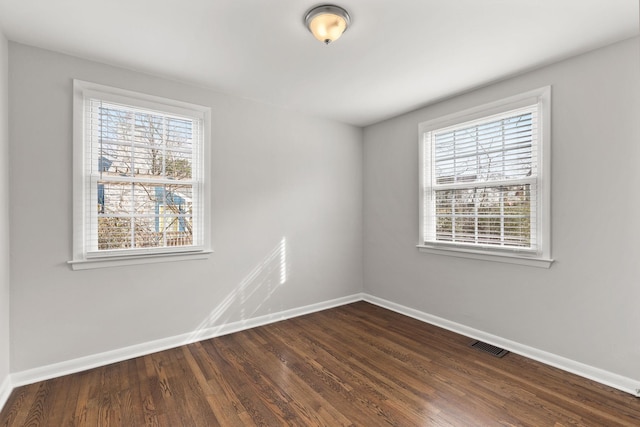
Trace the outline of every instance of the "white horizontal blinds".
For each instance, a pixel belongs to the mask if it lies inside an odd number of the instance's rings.
[[[430,131],[425,134],[426,142],[430,149],[430,164],[425,164],[425,200],[428,206],[424,209],[429,218],[425,218],[425,243],[442,243],[497,247],[508,249],[536,250],[537,180],[538,106],[528,107],[442,129]]]
[[[88,204],[87,236],[89,252],[97,252],[197,246],[202,243],[198,225],[194,218],[194,211],[198,211],[200,182],[202,175],[197,159],[202,146],[202,120],[197,117],[186,117],[109,102],[96,98],[89,98],[86,103],[86,122],[90,144],[86,165],[88,178],[87,199],[97,202]]]

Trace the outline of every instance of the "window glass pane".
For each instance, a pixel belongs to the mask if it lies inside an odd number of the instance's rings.
[[[166,176],[172,179],[180,180],[191,179],[192,177],[192,153],[176,151],[167,151],[165,161],[165,172]]]
[[[159,185],[131,183],[98,182],[98,212],[100,219],[98,223],[100,241],[105,243],[100,245],[100,249],[108,249],[134,247],[129,240],[135,238],[135,247],[154,247],[192,245],[193,241],[193,185],[172,184],[168,185]],[[112,218],[134,218],[135,237],[131,237],[131,224],[127,222],[127,231],[114,233],[118,236],[110,240],[105,237],[114,232],[113,228],[123,224],[123,221],[117,221]]]
[[[158,204],[162,202],[162,186],[158,186],[146,183],[135,183],[130,185],[133,189],[133,198],[132,203],[129,208],[129,212],[137,215],[154,216],[158,214],[156,213]],[[160,192],[158,192],[158,188],[160,188]]]
[[[152,146],[161,146],[163,143],[164,125],[164,121],[163,117],[151,114],[137,113],[130,113],[129,118],[132,122],[131,125],[133,128],[133,142],[145,144]]]
[[[191,178],[194,136],[193,120],[168,117],[131,111],[125,107],[101,103],[98,108],[100,112],[97,133],[96,149],[100,152],[101,156],[109,160],[111,168],[107,171],[124,175],[138,175],[169,177],[185,179]]]
[[[532,162],[533,124],[533,114],[528,112],[508,117],[451,130],[435,132],[434,150],[435,182],[439,184],[466,182],[486,182],[520,178],[531,175]]]
[[[475,187],[451,190],[440,190],[435,193],[436,240],[441,241],[490,245],[521,247],[527,248],[531,246],[531,186],[527,184],[492,187]]]
[[[167,121],[167,146],[171,148],[172,147],[191,150],[192,146],[193,130],[193,124],[191,121],[177,118],[169,118]]]
[[[162,234],[156,231],[156,223],[155,218],[141,217],[134,218],[134,231],[135,247],[139,248],[160,247],[164,246],[163,238]]]
[[[105,250],[124,249],[131,248],[131,219],[127,217],[102,216],[98,218],[98,250]]]
[[[131,183],[122,183],[98,181],[98,197],[99,213],[108,215],[119,214],[127,214],[131,212],[133,197],[133,189]]]

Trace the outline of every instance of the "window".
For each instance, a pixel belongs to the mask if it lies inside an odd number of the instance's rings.
[[[208,108],[74,80],[74,258],[71,264],[74,269],[157,261],[162,261],[198,257],[208,253],[208,199],[205,191],[208,177],[207,147],[210,112]]]
[[[550,88],[545,88],[478,108],[420,124],[421,172],[421,216],[419,248],[428,252],[502,261],[547,267],[551,264],[549,242],[549,112]]]

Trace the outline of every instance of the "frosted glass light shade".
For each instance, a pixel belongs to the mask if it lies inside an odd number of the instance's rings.
[[[348,13],[343,9],[337,6],[329,5],[323,5],[312,9],[307,14],[305,18],[305,23],[309,30],[314,36],[318,40],[326,44],[328,44],[338,39],[348,27],[350,23],[350,18]]]

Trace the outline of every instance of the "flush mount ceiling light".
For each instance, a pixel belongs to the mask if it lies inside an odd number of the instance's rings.
[[[305,24],[314,37],[323,43],[328,44],[338,39],[346,30],[350,23],[350,17],[346,10],[338,6],[332,5],[322,5],[313,8],[305,15]]]

